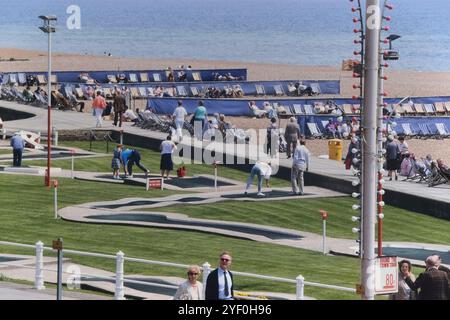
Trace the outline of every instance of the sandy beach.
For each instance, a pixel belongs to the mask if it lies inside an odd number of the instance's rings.
[[[358,81],[352,77],[352,72],[346,71],[341,71],[340,66],[310,66],[279,64],[267,64],[240,62],[197,60],[193,59],[140,59],[117,57],[81,55],[60,53],[53,53],[53,69],[60,71],[80,70],[80,71],[140,69],[164,69],[169,66],[176,67],[180,65],[191,65],[195,68],[248,68],[248,80],[273,80],[292,79],[315,80],[341,80],[341,95],[335,97],[350,97],[358,93],[351,86]],[[395,70],[395,62],[393,70],[387,69],[386,74],[389,80],[384,84],[389,97],[426,96],[450,96],[450,73],[438,72],[423,72],[403,70]],[[0,72],[39,71],[47,71],[47,53],[43,52],[6,48],[1,48],[0,53]],[[431,139],[425,140],[413,139],[407,141],[411,151],[415,153],[417,157],[423,157],[430,152],[436,158],[443,158],[450,162],[450,145],[449,140],[435,140]],[[254,119],[242,117],[229,117],[229,120],[239,128],[265,128],[268,124],[267,119]],[[311,140],[306,143],[314,155],[327,154],[327,140]],[[348,142],[344,140],[344,154],[346,153]],[[27,61],[7,61],[12,58]],[[286,120],[282,120],[281,126],[285,126]]]

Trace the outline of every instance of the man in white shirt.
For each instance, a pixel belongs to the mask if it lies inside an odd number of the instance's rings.
[[[182,140],[182,131],[186,116],[187,116],[187,112],[185,108],[183,107],[181,99],[180,101],[179,99],[177,108],[174,110],[173,117],[175,122],[178,142]]]
[[[205,300],[234,300],[233,279],[233,274],[229,271],[232,261],[230,253],[225,250],[220,256],[219,267],[210,273],[207,279],[205,291]]]
[[[266,183],[266,187],[270,187],[269,181],[272,173],[271,162],[267,163],[260,161],[258,161],[252,168],[250,175],[247,181],[247,185],[245,191],[246,196],[248,191],[248,190],[252,184],[254,176],[257,175],[258,179],[258,191],[257,196],[265,196],[265,195],[262,191],[262,184],[263,178],[265,179]]]
[[[309,151],[305,145],[305,140],[300,140],[300,144],[298,144],[294,151],[293,158],[292,168],[291,172],[291,176],[292,192],[297,195],[304,195],[304,172],[309,170]]]

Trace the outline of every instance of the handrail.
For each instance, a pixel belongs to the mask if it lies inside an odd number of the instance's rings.
[[[86,277],[91,277],[99,279],[104,279],[116,282],[116,299],[123,298],[123,285],[118,285],[121,283],[131,283],[157,286],[174,289],[177,286],[150,283],[148,282],[130,279],[123,276],[123,261],[171,267],[184,268],[190,267],[188,265],[169,262],[150,260],[139,258],[126,257],[121,251],[116,255],[87,252],[67,249],[63,249],[64,253],[69,254],[73,254],[82,256],[95,257],[116,260],[117,264],[116,271],[116,277],[108,277],[84,275]],[[305,285],[327,289],[331,289],[355,293],[356,289],[334,285],[324,284],[315,282],[305,281],[303,277],[299,276],[295,279],[283,278],[237,271],[233,271],[234,275],[274,281],[295,284],[297,285],[297,299],[303,299],[303,288]],[[32,269],[36,269],[36,280],[38,277],[38,272],[42,280],[42,271],[50,271],[54,272],[56,270],[48,270],[38,267],[39,261],[42,265],[42,251],[57,251],[52,248],[43,246],[39,241],[36,245],[31,245],[4,241],[0,241],[0,245],[4,245],[25,248],[36,249],[36,266]],[[205,276],[210,272],[209,264],[205,263],[202,268]],[[120,290],[121,295],[117,295],[117,290]],[[39,246],[41,256],[38,257]],[[32,268],[26,266],[19,266],[25,268]],[[9,264],[1,263],[0,266]]]

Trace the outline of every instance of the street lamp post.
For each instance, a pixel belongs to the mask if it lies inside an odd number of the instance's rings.
[[[45,178],[45,185],[50,187],[51,172],[50,174],[51,160],[51,141],[52,137],[51,122],[51,65],[51,34],[55,33],[56,29],[54,26],[57,20],[57,16],[52,15],[43,16],[43,15],[38,17],[43,20],[43,26],[39,28],[44,32],[48,34],[48,71],[47,82],[48,88],[47,95],[48,107],[47,130],[47,168]]]
[[[366,3],[366,21],[365,62],[363,124],[363,139],[362,143],[363,149],[363,170],[362,193],[364,197],[362,204],[362,221],[363,225],[362,254],[361,279],[364,290],[361,297],[366,300],[374,300],[374,275],[375,259],[374,248],[375,234],[376,198],[377,148],[376,140],[377,126],[377,119],[379,55],[379,33],[380,23],[379,19],[380,11],[380,0],[368,0]]]

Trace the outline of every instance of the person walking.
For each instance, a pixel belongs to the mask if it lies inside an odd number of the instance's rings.
[[[177,135],[177,140],[180,141],[182,140],[182,131],[185,121],[187,114],[187,112],[183,105],[181,100],[178,100],[178,105],[174,112],[172,116],[174,119]]]
[[[392,135],[389,135],[387,139],[386,154],[386,158],[388,174],[391,182],[392,180],[392,174],[394,174],[395,178],[395,180],[398,180],[397,170],[401,167],[399,162],[401,153],[399,147],[397,143],[394,139]]]
[[[163,179],[165,174],[166,175],[166,179],[169,179],[170,171],[174,170],[173,169],[173,165],[172,156],[173,151],[177,149],[176,145],[175,144],[172,140],[172,139],[171,135],[167,136],[166,140],[162,142],[160,146],[161,154],[160,168],[161,172],[161,176]]]
[[[300,129],[295,117],[291,117],[289,120],[288,124],[286,126],[284,135],[286,140],[287,146],[287,159],[291,158],[292,151],[295,150],[296,146],[297,146],[297,142],[300,138]]]
[[[125,98],[121,93],[120,89],[117,89],[114,98],[113,102],[114,114],[114,120],[113,125],[116,126],[119,121],[119,127],[122,127],[122,116],[123,112],[125,112],[127,108],[125,100]]]
[[[196,136],[198,140],[203,140],[203,131],[207,117],[207,111],[203,103],[203,101],[199,101],[197,107],[194,112],[193,119],[194,131]]]
[[[231,268],[232,258],[229,252],[225,251],[220,254],[219,267],[212,271],[208,276],[206,284],[205,296],[205,300],[234,300],[233,280],[233,276],[229,269]]]
[[[246,196],[248,192],[248,190],[252,184],[255,174],[258,178],[258,191],[257,196],[264,197],[265,195],[262,191],[262,184],[263,178],[265,179],[266,183],[266,187],[270,187],[269,181],[272,173],[272,171],[271,162],[267,163],[260,161],[259,161],[252,167],[251,172],[249,178],[248,178],[246,187],[245,192],[244,192]]]
[[[407,284],[405,280],[409,273],[410,278],[413,282],[416,280],[414,275],[411,272],[411,262],[408,260],[401,260],[399,263],[398,286],[398,292],[393,294],[389,295],[389,300],[416,300],[416,292],[412,290]]]
[[[357,156],[360,146],[359,139],[355,136],[353,136],[350,141],[347,154],[344,162],[346,170],[350,170],[352,166],[356,169],[360,170],[359,169],[359,165],[357,162],[356,165],[353,161]],[[353,153],[353,149],[356,149],[357,152]]]
[[[204,300],[203,293],[203,287],[202,283],[198,281],[199,276],[201,272],[200,271],[200,267],[197,265],[191,265],[188,269],[187,274],[188,278],[185,282],[181,283],[174,296],[172,300]]]
[[[101,95],[101,91],[97,91],[96,94],[97,94],[94,100],[93,99],[92,107],[94,111],[94,115],[96,119],[96,127],[102,127],[102,115],[106,107],[106,102],[105,98]]]
[[[279,133],[277,125],[277,119],[274,117],[270,119],[270,123],[268,127],[267,128],[267,154],[273,157],[277,155],[279,147]]]
[[[405,281],[410,288],[415,291],[420,290],[418,296],[419,300],[448,300],[450,297],[450,285],[448,276],[446,272],[439,269],[440,262],[437,255],[432,255],[427,258],[425,262],[426,264],[426,271],[420,274],[414,282],[411,278],[411,273],[406,271],[406,276]]]
[[[294,151],[293,158],[291,173],[291,178],[292,192],[296,195],[304,195],[304,172],[309,170],[309,158],[310,151],[305,147],[306,142],[302,139],[295,149]]]
[[[21,167],[23,151],[25,146],[25,142],[20,133],[21,132],[15,132],[12,138],[11,137],[10,145],[12,146],[13,150],[13,166],[16,167]]]

